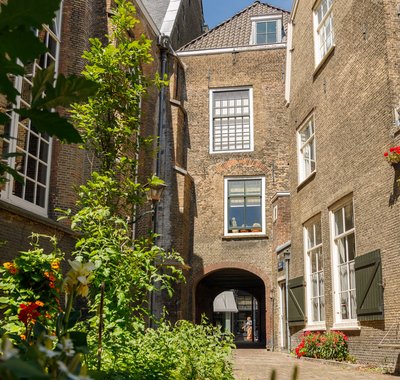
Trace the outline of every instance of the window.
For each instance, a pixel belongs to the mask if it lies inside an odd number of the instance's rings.
[[[306,257],[306,271],[307,293],[307,308],[308,320],[310,325],[316,325],[324,321],[325,317],[324,281],[323,261],[322,250],[321,225],[320,220],[315,220],[312,222],[307,224],[304,229],[304,242]]]
[[[9,121],[4,126],[4,135],[10,137],[3,139],[1,150],[4,154],[16,152],[18,156],[9,158],[7,163],[19,173],[24,180],[23,184],[11,178],[2,193],[2,199],[43,215],[47,215],[50,167],[51,145],[51,137],[38,132],[29,120],[20,118],[18,114],[12,111],[13,106],[9,105]],[[27,74],[23,77],[15,77],[14,85],[21,95],[17,98],[16,107],[20,108],[29,107],[31,100],[31,91],[33,78],[38,70],[46,68],[54,63],[56,71],[59,51],[61,18],[59,13],[52,25],[43,27],[37,34],[49,50],[31,64],[25,67]]]
[[[248,233],[257,234],[261,234],[265,233],[265,209],[264,205],[265,183],[265,178],[261,177],[255,178],[251,176],[246,178],[235,178],[225,179],[225,235],[232,234]]]
[[[315,129],[313,116],[311,116],[299,130],[298,133],[298,151],[299,173],[299,182],[302,182],[314,172],[316,168],[315,139],[314,135]]]
[[[258,45],[282,43],[282,22],[280,18],[277,19],[276,16],[262,16],[252,18],[252,34],[250,43]]]
[[[331,216],[333,239],[333,271],[335,294],[335,309],[336,322],[351,322],[356,320],[356,300],[355,277],[355,234],[353,212],[353,204],[351,200],[350,202],[331,212]]]
[[[314,10],[314,25],[315,51],[315,55],[316,65],[318,65],[334,44],[333,19],[332,12],[332,8],[333,0],[321,0],[317,5]]]
[[[210,153],[241,151],[253,151],[252,112],[252,89],[246,89],[218,90],[212,90],[210,94],[211,107],[211,116]]]

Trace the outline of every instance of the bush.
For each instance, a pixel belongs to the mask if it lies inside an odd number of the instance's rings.
[[[221,333],[220,329],[212,326],[204,322],[198,326],[186,321],[180,321],[175,326],[167,322],[160,323],[157,329],[141,329],[125,341],[125,350],[120,352],[118,357],[103,357],[102,373],[90,373],[95,378],[103,379],[146,380],[156,379],[171,380],[234,380],[232,365],[230,359],[233,346],[233,336]]]
[[[347,342],[348,338],[343,332],[337,331],[331,331],[326,333],[315,332],[317,333],[310,332],[306,332],[301,336],[302,340],[295,350],[297,357],[303,357],[301,356],[330,360],[345,361],[350,359]]]

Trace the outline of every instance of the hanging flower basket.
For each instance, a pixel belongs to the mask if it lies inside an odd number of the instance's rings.
[[[389,152],[385,152],[384,155],[389,163],[394,166],[400,163],[400,146],[398,146],[390,148]]]

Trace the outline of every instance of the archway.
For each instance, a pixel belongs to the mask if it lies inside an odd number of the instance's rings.
[[[203,314],[211,321],[215,324],[219,324],[225,329],[234,333],[236,344],[259,344],[265,347],[266,341],[266,288],[263,280],[253,273],[243,269],[233,268],[222,268],[214,271],[208,274],[201,279],[196,286],[195,301],[195,308],[196,322],[199,323]],[[246,320],[250,316],[252,324],[251,339],[246,336],[246,332],[242,329]],[[223,302],[214,302],[217,296],[225,298],[225,307]]]

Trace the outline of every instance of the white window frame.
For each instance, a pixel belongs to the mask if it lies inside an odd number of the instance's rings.
[[[260,16],[252,17],[251,19],[252,23],[252,27],[250,41],[250,45],[272,45],[281,44],[282,42],[283,37],[282,32],[282,16],[278,15],[263,15],[265,16]],[[261,23],[262,22],[276,22],[277,34],[277,41],[274,43],[257,43],[257,23]]]
[[[43,207],[22,198],[13,194],[13,191],[16,181],[11,175],[7,175],[8,180],[4,189],[0,193],[1,199],[9,203],[39,215],[47,217],[48,213],[50,178],[52,150],[52,138],[48,137],[48,142],[47,161],[42,161],[38,155],[31,156],[37,161],[36,166],[36,175],[38,168],[37,164],[46,164],[46,179],[45,184],[39,185],[45,188],[44,203]],[[46,60],[48,57],[55,62],[55,73],[57,76],[58,70],[61,39],[62,11],[63,2],[61,0],[59,10],[56,15],[55,20],[55,32],[52,31],[48,25],[43,25],[43,30],[46,34],[46,38],[44,42],[47,46],[50,37],[56,42],[56,53],[54,57],[49,51],[43,54]],[[33,62],[32,75],[20,76],[15,78],[14,87],[21,93],[22,88],[25,83],[31,86],[36,70],[40,69],[39,58]],[[19,115],[11,110],[9,116],[11,121],[10,128],[10,137],[18,136],[18,131],[20,119]],[[9,140],[5,139],[9,146],[8,152],[23,151],[25,161],[32,154],[28,152],[29,148],[17,149],[18,141],[14,137]],[[41,133],[37,133],[30,130],[30,120],[25,141],[29,142],[29,139],[33,136],[38,139],[39,147],[43,139]],[[15,108],[30,106],[21,96],[17,96]],[[7,164],[14,169],[18,158],[12,157],[7,160]],[[35,189],[40,182],[31,178],[30,181],[34,183]],[[36,189],[34,191],[34,199],[36,196]],[[27,169],[27,162],[25,165],[25,172]],[[22,173],[24,179],[26,174]]]
[[[321,256],[323,255],[322,250],[323,243],[322,240],[322,230],[321,217],[320,216],[314,217],[303,226],[303,241],[305,260],[306,293],[307,326],[306,326],[305,330],[325,330],[326,328],[325,320],[326,312],[325,276],[324,265],[322,262],[322,270],[318,270],[318,278],[322,273],[323,279],[323,294],[318,294],[317,298],[323,298],[324,308],[324,316],[320,315],[318,321],[314,321],[313,316],[313,309],[312,300],[313,296],[312,289],[312,269],[311,254],[318,250],[321,250]],[[321,242],[312,246],[309,245],[309,228],[312,228],[314,241],[316,241],[316,226],[318,223],[320,227]],[[317,269],[321,269],[319,265]]]
[[[317,67],[334,47],[335,46],[335,42],[333,24],[333,14],[332,9],[334,0],[319,0],[315,5],[313,9],[314,36],[315,67]],[[320,22],[318,22],[318,12],[320,8],[325,1],[330,2],[330,6]],[[330,23],[331,29],[331,40],[330,45],[331,46],[327,47],[327,40],[325,35],[325,28],[327,23]],[[321,33],[324,33],[324,40],[322,45],[321,41]],[[322,46],[324,48],[322,51]]]
[[[306,119],[306,120],[300,127],[297,131],[297,145],[298,167],[298,182],[299,184],[303,182],[312,175],[316,171],[317,165],[316,149],[315,130],[315,120],[314,115],[312,115]],[[312,151],[314,158],[314,166],[315,164],[314,170],[308,170],[306,166],[303,152],[305,147],[310,145],[312,143]],[[303,130],[307,128],[311,123],[313,132],[311,136],[303,143],[301,140],[301,134]]]
[[[265,235],[266,233],[265,203],[265,177],[259,176],[245,176],[241,177],[228,177],[224,178],[224,236],[244,236]],[[238,233],[229,232],[228,226],[229,222],[228,217],[228,181],[244,181],[246,180],[261,180],[261,231],[257,232],[236,232]],[[240,230],[240,226],[238,226],[238,230]]]
[[[209,152],[210,154],[231,153],[250,152],[254,150],[254,143],[253,112],[253,91],[252,87],[229,87],[225,88],[217,88],[209,90]],[[249,95],[249,115],[250,137],[250,149],[226,150],[214,150],[214,131],[213,114],[214,110],[213,106],[214,100],[214,94],[218,92],[228,92],[231,91],[248,91]]]
[[[332,291],[334,310],[334,320],[333,329],[360,329],[357,319],[356,310],[354,310],[354,318],[343,319],[341,313],[341,307],[340,294],[341,296],[339,269],[338,270],[339,262],[339,255],[337,241],[345,239],[352,234],[354,235],[354,242],[355,246],[354,257],[357,255],[356,248],[355,220],[354,205],[353,198],[346,198],[330,209],[330,223],[332,271],[333,293]],[[352,206],[353,228],[346,230],[344,219],[344,208],[350,204]],[[340,210],[342,210],[343,225],[343,233],[336,235],[335,232],[335,213]],[[349,271],[350,265],[354,263],[354,259],[346,262]],[[356,291],[355,284],[355,273],[353,278],[354,284],[354,292]],[[351,292],[350,283],[347,292]],[[355,298],[355,309],[357,306],[357,301]],[[346,257],[347,255],[347,245],[346,247]],[[348,277],[350,280],[350,275]]]

